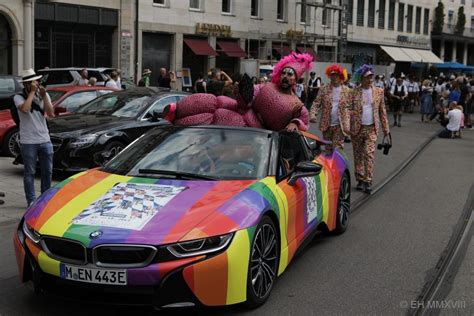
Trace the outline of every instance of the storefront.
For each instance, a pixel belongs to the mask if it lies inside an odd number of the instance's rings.
[[[209,69],[210,59],[216,57],[217,53],[210,45],[207,38],[203,37],[191,36],[188,35],[184,37],[183,54],[183,68],[187,68],[191,70],[192,84],[198,79],[199,74],[206,76]]]
[[[10,26],[8,20],[0,12],[0,75],[8,74],[12,74],[12,47],[11,40],[12,34]]]
[[[240,58],[246,57],[246,53],[240,46],[239,39],[217,39],[216,44],[217,51],[219,54],[216,58],[216,66],[224,71],[231,76],[240,72],[240,64],[239,62]]]
[[[40,3],[35,4],[35,67],[38,69],[46,67],[68,67],[72,66],[81,67],[112,67],[112,46],[113,35],[117,28],[118,22],[118,10],[58,3]]]

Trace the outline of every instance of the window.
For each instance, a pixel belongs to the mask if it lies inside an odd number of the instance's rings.
[[[413,29],[413,7],[412,5],[408,5],[407,10],[407,30],[405,30],[409,33],[412,33]]]
[[[471,18],[471,32],[474,32],[474,15],[472,15]]]
[[[379,0],[379,4],[378,19],[378,28],[380,29],[384,29],[385,27],[385,4],[386,0]]]
[[[232,0],[222,0],[222,13],[231,14],[232,12]]]
[[[368,27],[374,28],[375,18],[375,0],[369,0],[368,17]]]
[[[177,100],[179,99],[175,96],[170,96],[168,97],[162,98],[154,102],[154,103],[147,112],[145,116],[144,117],[145,119],[153,117],[153,112],[162,113],[164,108],[171,103],[179,101]]]
[[[190,10],[199,11],[201,11],[202,10],[201,5],[201,0],[190,0],[189,2],[189,6]]]
[[[390,0],[389,5],[389,14],[388,29],[390,30],[394,30],[395,20],[395,0]]]
[[[159,6],[165,6],[167,5],[166,1],[168,0],[153,0],[153,4]]]
[[[351,25],[353,24],[353,20],[354,0],[348,0],[348,3],[346,15],[346,20],[347,24]]]
[[[332,11],[330,9],[324,8],[322,12],[322,25],[325,26],[329,27],[331,24],[331,15]],[[324,0],[325,4],[331,4],[331,0]]]
[[[404,30],[404,18],[405,20],[404,11],[404,5],[403,3],[399,3],[398,18],[398,26],[397,30],[400,32],[403,32]]]
[[[415,28],[415,32],[416,34],[420,34],[421,30],[421,16],[422,8],[418,7],[416,9],[416,17]]]
[[[428,9],[424,9],[424,19],[423,34],[428,35],[429,31],[430,14],[430,10]]]
[[[307,151],[303,147],[300,140],[300,136],[295,133],[294,135],[290,134],[283,134],[280,136],[279,157],[277,175],[277,180],[279,181],[284,178],[288,176],[294,170],[298,162],[304,161],[308,159],[306,155]]]
[[[364,12],[365,8],[364,7],[365,1],[363,0],[358,0],[357,15],[357,26],[364,26]]]
[[[454,12],[455,11],[449,10],[448,13],[448,25],[452,25],[453,24]]]
[[[306,0],[302,0],[300,6],[300,22],[302,23],[306,23],[307,21],[307,2]]]
[[[286,21],[287,19],[287,12],[288,0],[278,0],[277,5],[277,20],[280,21]]]
[[[89,102],[97,97],[97,92],[94,90],[90,91],[85,91],[76,93],[69,96],[62,101],[58,106],[62,107],[63,108],[68,112],[74,112],[80,106]]]
[[[251,16],[254,17],[258,17],[260,16],[260,12],[259,7],[260,1],[258,0],[251,0]]]
[[[464,5],[465,5],[465,0],[461,0],[461,4]]]

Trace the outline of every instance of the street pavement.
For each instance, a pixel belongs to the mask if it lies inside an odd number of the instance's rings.
[[[379,193],[371,198],[351,219],[350,226],[346,234],[336,237],[318,237],[298,256],[278,281],[270,298],[264,306],[247,314],[278,315],[322,314],[402,314],[415,301],[426,281],[430,279],[439,257],[446,246],[462,210],[466,197],[473,182],[474,130],[465,130],[462,139],[435,139],[403,173]],[[12,233],[25,209],[22,180],[22,167],[11,165],[11,158],[0,158],[0,191],[6,191],[6,204],[0,207],[0,267],[0,315],[60,315],[107,314],[109,310],[116,314],[129,314],[136,310],[127,308],[104,307],[87,304],[70,303],[64,300],[36,295],[19,283],[11,240]],[[405,115],[402,128],[391,126],[394,146],[387,157],[377,150],[374,186],[384,179],[440,128],[436,123],[419,123],[419,115]],[[474,250],[471,242],[445,300],[465,302],[463,309],[442,311],[446,313],[474,314],[473,275]],[[209,310],[204,313],[222,314],[239,314],[243,312],[237,307],[227,309]],[[346,151],[352,164],[352,144],[346,144]],[[362,198],[363,194],[353,190],[352,201]],[[312,124],[311,131],[318,133],[316,124]],[[56,181],[61,180],[65,175],[58,175]],[[149,310],[142,310],[142,314],[148,314]]]

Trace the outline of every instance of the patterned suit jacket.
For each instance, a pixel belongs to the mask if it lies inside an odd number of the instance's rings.
[[[315,119],[320,111],[322,111],[320,125],[320,130],[324,132],[330,127],[331,120],[332,102],[332,85],[328,84],[320,88],[319,92],[315,100],[312,105],[310,115],[310,119]],[[339,104],[338,111],[338,115],[341,128],[344,132],[348,131],[350,122],[349,111],[351,103],[351,89],[344,85],[342,87]]]
[[[389,124],[385,107],[384,98],[384,91],[380,88],[372,86],[373,96],[373,114],[375,130],[378,135],[379,129],[380,122],[381,123],[384,134],[389,134]],[[352,90],[352,106],[350,109],[350,135],[358,135],[360,131],[363,108],[363,98],[362,87],[358,87]]]

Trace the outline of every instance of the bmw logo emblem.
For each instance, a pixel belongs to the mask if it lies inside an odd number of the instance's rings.
[[[91,232],[89,236],[91,239],[95,239],[99,237],[103,234],[103,232],[99,230]]]

